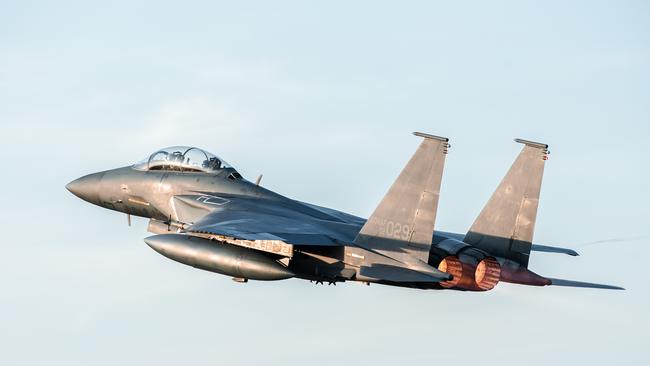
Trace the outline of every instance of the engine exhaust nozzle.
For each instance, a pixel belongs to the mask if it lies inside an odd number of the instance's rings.
[[[441,282],[440,285],[444,288],[452,288],[458,285],[461,281],[463,277],[463,268],[462,264],[459,259],[455,256],[448,256],[443,258],[437,268],[441,271],[450,274],[454,277],[452,280]]]
[[[480,290],[487,291],[493,289],[498,283],[500,279],[501,271],[501,267],[495,258],[487,257],[480,261],[476,268],[474,276],[476,285]]]

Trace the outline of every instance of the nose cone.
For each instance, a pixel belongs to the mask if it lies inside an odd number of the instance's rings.
[[[94,173],[77,179],[67,184],[65,188],[78,197],[88,202],[95,204],[99,204],[99,193],[101,180],[104,173]]]

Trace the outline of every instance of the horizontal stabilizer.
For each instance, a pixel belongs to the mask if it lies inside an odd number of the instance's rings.
[[[543,245],[533,244],[532,247],[532,251],[542,252],[555,253],[566,254],[572,256],[579,256],[579,253],[578,253],[574,250],[566,248],[556,247]]]
[[[624,288],[616,286],[611,285],[591,283],[560,279],[548,278],[551,282],[551,286],[575,287],[586,288],[602,289],[621,290],[625,290]]]

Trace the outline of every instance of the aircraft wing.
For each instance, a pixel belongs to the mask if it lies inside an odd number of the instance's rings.
[[[244,240],[278,240],[295,245],[328,246],[341,246],[352,241],[358,229],[357,225],[323,219],[322,217],[315,217],[292,207],[286,207],[271,201],[232,197],[227,197],[228,203],[214,208],[186,229],[187,232],[205,233],[226,236]]]
[[[335,238],[330,237],[322,228],[307,222],[301,222],[295,219],[269,214],[246,211],[213,211],[188,228],[187,232],[197,232],[228,236],[246,240],[278,240],[297,245],[338,245]]]

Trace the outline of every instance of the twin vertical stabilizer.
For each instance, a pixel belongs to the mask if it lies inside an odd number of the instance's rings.
[[[449,146],[447,138],[415,132],[414,135],[424,138],[418,149],[361,230],[355,240],[355,244],[399,261],[408,265],[418,262],[426,264],[431,246],[439,198],[442,175],[446,156]]]
[[[414,258],[419,262],[427,262],[432,242],[442,176],[446,156],[449,146],[447,138],[419,133],[414,134],[425,139],[360,232],[355,240],[355,244],[405,263]],[[525,267],[528,265],[534,230],[545,162],[549,154],[548,145],[520,139],[514,141],[524,144],[523,149],[494,193],[464,238],[464,242],[497,257],[509,259]]]
[[[548,145],[520,139],[514,140],[525,145],[508,172],[464,238],[464,242],[494,255],[512,260],[525,267],[527,267],[532,244],[545,162],[549,154]]]

